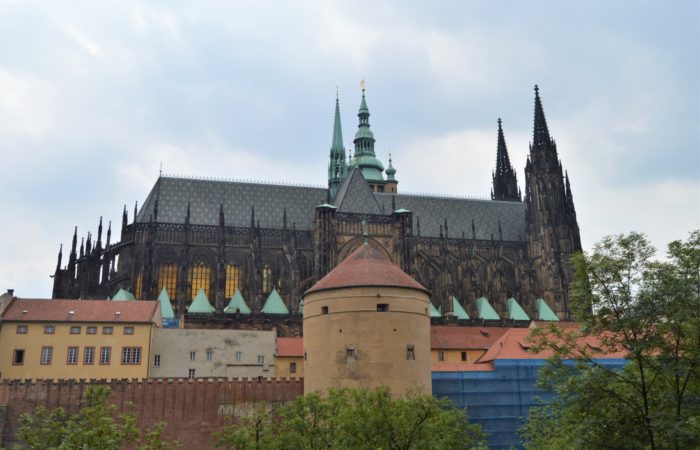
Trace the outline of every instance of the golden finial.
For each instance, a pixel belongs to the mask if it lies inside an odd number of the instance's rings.
[[[363,93],[364,93],[365,89],[366,91],[366,86],[365,81],[363,78],[360,83],[360,86]]]

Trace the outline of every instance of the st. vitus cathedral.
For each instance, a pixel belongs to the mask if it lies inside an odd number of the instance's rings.
[[[500,118],[498,122],[496,157],[491,200],[401,194],[391,158],[386,168],[376,157],[374,136],[369,123],[370,114],[363,89],[352,157],[346,156],[342,135],[339,106],[336,99],[327,188],[160,176],[140,209],[135,208],[131,221],[124,208],[119,242],[111,242],[111,223],[102,242],[102,218],[95,239],[89,234],[79,247],[76,228],[67,266],[61,267],[62,253],[58,255],[53,291],[53,298],[108,298],[121,288],[131,291],[137,299],[155,299],[165,287],[177,314],[183,313],[201,288],[220,313],[237,290],[254,313],[259,313],[267,296],[275,289],[292,315],[298,312],[302,294],[361,244],[365,239],[431,291],[434,307],[448,317],[457,301],[470,317],[478,317],[476,299],[485,297],[501,317],[506,317],[508,299],[514,298],[532,318],[540,298],[562,319],[570,319],[568,287],[572,279],[571,256],[582,247],[568,175],[563,172],[555,141],[550,136],[538,90],[535,86],[534,128],[525,169],[524,200],[509,158]]]

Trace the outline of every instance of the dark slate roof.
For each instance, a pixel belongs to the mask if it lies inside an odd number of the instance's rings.
[[[372,214],[379,215],[384,214],[372,191],[364,178],[360,169],[354,167],[342,183],[334,200],[334,204],[338,209],[339,212]]]
[[[219,205],[223,204],[226,225],[246,227],[250,225],[251,207],[255,206],[255,219],[260,221],[261,227],[272,228],[281,228],[283,211],[287,209],[288,227],[295,223],[297,229],[310,231],[313,227],[314,211],[316,207],[326,202],[327,192],[325,188],[242,182],[166,177],[159,178],[144,203],[136,218],[136,222],[147,222],[153,213],[156,197],[158,197],[158,222],[184,223],[188,201],[191,205],[191,224],[219,225]],[[375,214],[390,214],[392,210],[392,196],[395,196],[395,207],[412,212],[415,235],[419,219],[421,236],[437,238],[446,218],[449,229],[448,237],[459,239],[464,231],[464,237],[471,240],[473,219],[477,239],[498,239],[498,228],[500,220],[504,241],[521,241],[525,235],[525,205],[521,202],[512,202],[400,194],[372,193],[359,170],[353,170],[340,187],[334,203],[340,212]]]
[[[440,227],[447,219],[448,229],[448,237],[455,238],[461,238],[463,232],[466,239],[472,239],[472,231],[471,224],[473,219],[477,239],[491,239],[492,233],[495,240],[499,238],[498,229],[500,220],[504,240],[511,241],[519,241],[525,238],[525,205],[521,202],[512,202],[484,200],[381,193],[376,193],[375,196],[387,212],[391,211],[392,195],[395,195],[395,204],[397,209],[403,208],[413,213],[413,233],[417,235],[417,221],[420,220],[420,230],[421,236],[430,237],[438,237],[440,233]]]
[[[260,222],[261,227],[272,228],[281,228],[284,208],[286,208],[288,227],[294,223],[297,229],[312,230],[315,208],[326,201],[327,190],[322,188],[242,182],[180,178],[162,176],[157,181],[136,217],[136,222],[147,222],[153,213],[156,198],[158,198],[158,222],[175,223],[184,223],[188,201],[191,209],[190,224],[219,225],[219,204],[223,204],[226,226],[250,226],[251,206],[255,206],[255,220]]]

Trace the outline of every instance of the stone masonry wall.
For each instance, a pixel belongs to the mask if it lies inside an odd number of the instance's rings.
[[[303,394],[303,379],[147,379],[143,380],[114,380],[110,381],[62,380],[57,381],[41,380],[33,382],[13,380],[0,382],[0,409],[4,409],[4,419],[2,423],[2,446],[11,449],[17,429],[19,416],[26,412],[33,412],[36,407],[43,405],[49,409],[61,406],[70,414],[79,410],[84,390],[91,384],[103,384],[109,386],[112,391],[109,401],[117,406],[119,412],[134,412],[139,416],[138,424],[141,429],[149,428],[161,421],[168,423],[164,435],[170,439],[176,439],[186,448],[208,449],[214,447],[215,439],[211,435],[236,418],[246,414],[254,402],[287,402]]]

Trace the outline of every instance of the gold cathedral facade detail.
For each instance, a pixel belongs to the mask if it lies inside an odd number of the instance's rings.
[[[525,185],[522,194],[510,160],[499,118],[491,200],[401,194],[391,158],[387,167],[376,157],[364,89],[358,113],[359,124],[353,141],[354,154],[348,157],[344,148],[337,98],[329,163],[327,188],[159,176],[141,208],[135,208],[131,221],[124,207],[119,242],[111,242],[111,223],[102,242],[102,218],[95,238],[89,234],[79,243],[75,231],[67,264],[63,267],[61,250],[55,272],[53,298],[108,298],[121,288],[132,292],[137,299],[155,299],[165,288],[178,315],[185,314],[191,302],[202,290],[220,316],[233,301],[241,301],[255,314],[265,314],[264,303],[272,296],[278,296],[288,314],[300,316],[302,295],[362,244],[365,231],[370,245],[431,292],[432,307],[442,316],[489,320],[513,318],[513,303],[529,318],[537,318],[543,307],[565,320],[570,319],[567,288],[572,279],[571,256],[582,248],[569,179],[563,171],[554,140],[550,137],[539,93],[536,86],[533,137],[525,167]]]

